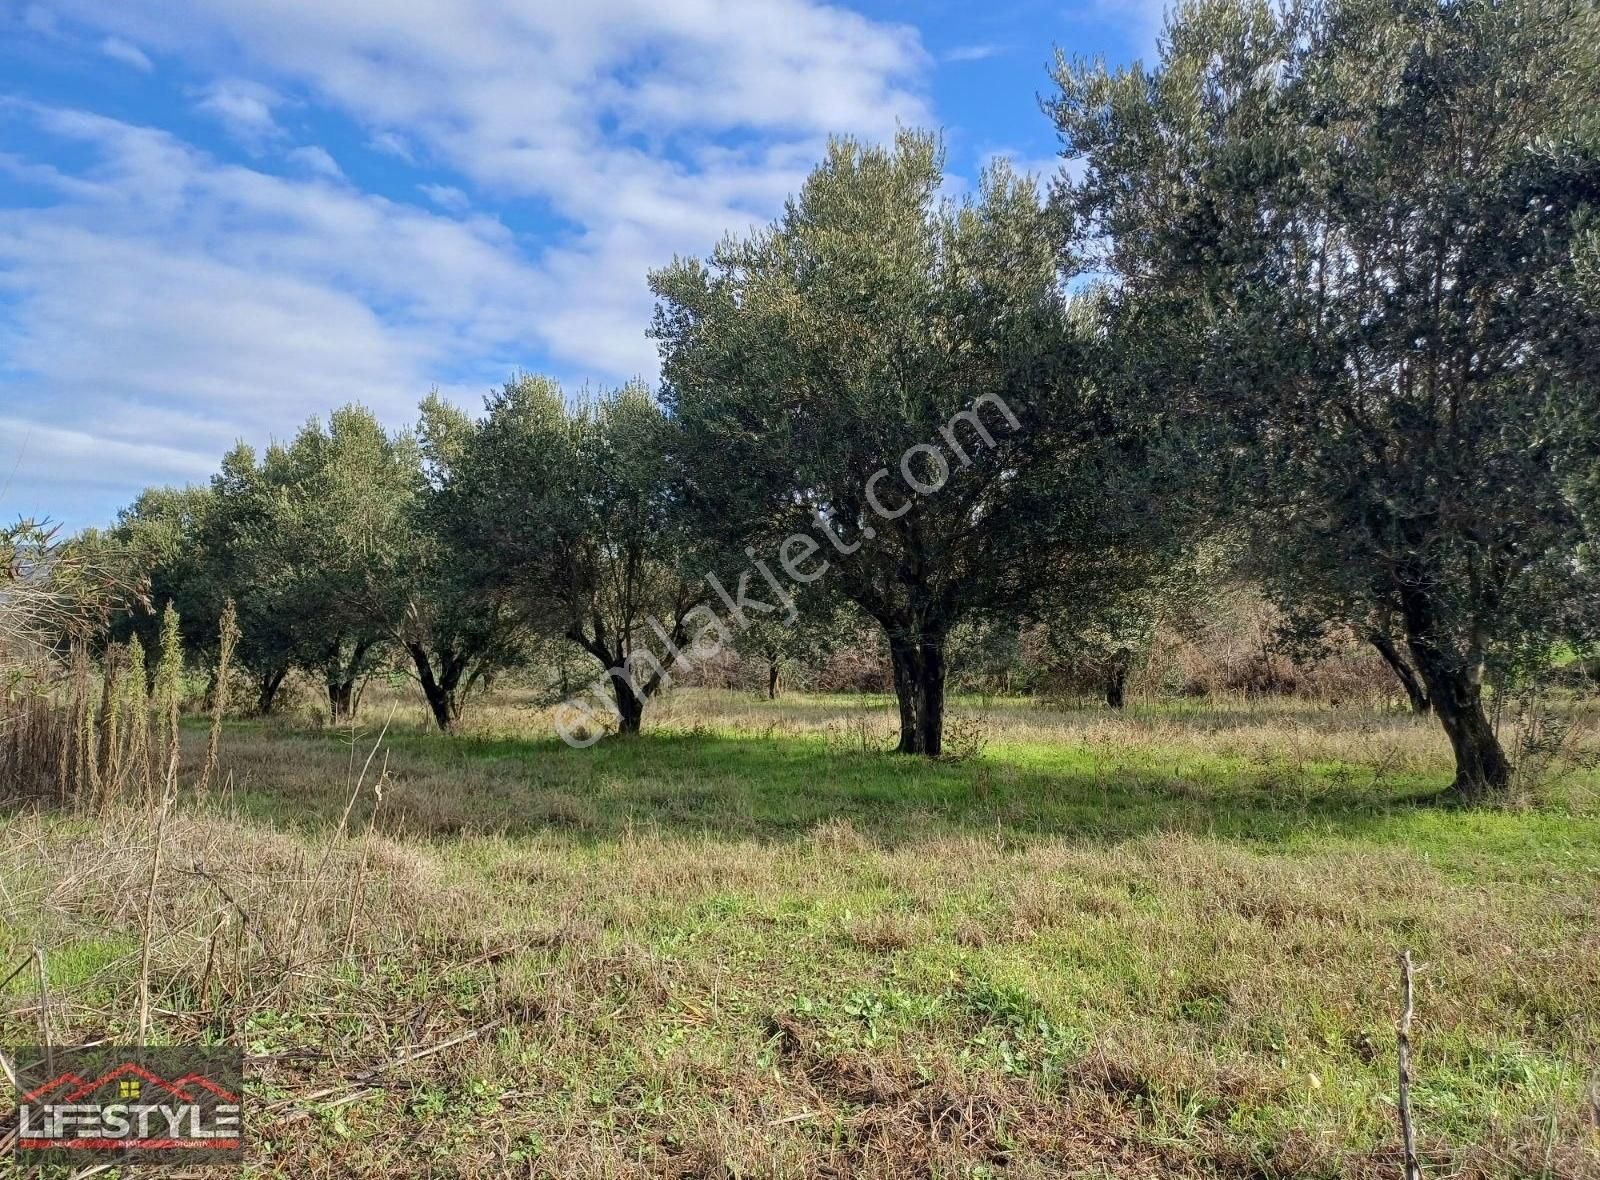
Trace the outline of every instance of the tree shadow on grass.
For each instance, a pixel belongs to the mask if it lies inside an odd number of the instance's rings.
[[[1158,832],[1186,832],[1276,845],[1310,833],[1351,836],[1377,833],[1441,784],[1429,780],[1381,778],[1370,766],[1341,765],[1294,769],[1191,758],[1168,768],[1096,759],[1082,748],[1065,745],[1013,762],[1003,751],[962,762],[942,762],[838,747],[819,739],[667,732],[604,741],[587,750],[571,750],[556,740],[446,739],[418,731],[389,734],[388,767],[395,780],[387,791],[380,826],[412,834],[500,833],[519,837],[553,830],[580,842],[603,842],[630,831],[760,841],[796,839],[825,824],[843,822],[884,847],[941,836],[1061,837],[1109,843]],[[246,809],[263,817],[300,823],[336,819],[350,794],[335,779],[316,789],[275,776],[266,760],[245,793]],[[297,761],[302,778],[308,761],[344,768],[350,747],[332,736],[273,737],[310,746]]]

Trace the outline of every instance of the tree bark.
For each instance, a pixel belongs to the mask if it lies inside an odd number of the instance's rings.
[[[621,678],[613,677],[612,681],[616,705],[619,716],[619,733],[625,735],[636,735],[640,733],[645,702],[644,697],[635,693],[628,683]]]
[[[917,718],[916,709],[916,690],[917,675],[914,646],[891,638],[890,649],[892,674],[899,714],[900,735],[897,753],[916,753]]]
[[[1119,653],[1112,657],[1107,674],[1105,686],[1105,702],[1111,709],[1124,709],[1126,684],[1129,673],[1129,659],[1125,654]]]
[[[1431,703],[1451,743],[1456,763],[1456,776],[1451,788],[1467,802],[1485,802],[1504,792],[1509,784],[1511,767],[1483,707],[1480,684],[1460,674],[1441,673],[1428,677]]]
[[[626,631],[616,637],[614,650],[607,643],[608,629],[599,615],[594,615],[591,621],[593,635],[586,633],[580,620],[567,630],[567,638],[589,652],[602,666],[605,678],[609,680],[619,718],[619,734],[634,735],[640,733],[644,706],[664,685],[670,685],[671,678],[661,657],[655,658],[648,675],[641,677],[639,664],[646,662],[635,658],[641,653],[649,653],[649,647],[633,647]],[[689,607],[684,607],[675,620],[668,638],[673,652],[686,642],[686,617]]]
[[[331,721],[335,724],[349,720],[353,714],[355,682],[352,678],[343,680],[330,680],[327,685]]]
[[[442,732],[453,733],[458,729],[462,711],[461,678],[467,663],[466,658],[452,650],[447,649],[439,654],[439,674],[435,675],[432,656],[421,643],[409,642],[406,647],[414,662],[420,684],[437,726]]]
[[[1395,674],[1406,693],[1414,713],[1419,716],[1426,716],[1431,710],[1431,704],[1426,687],[1422,682],[1417,672],[1400,653],[1387,633],[1382,631],[1374,631],[1369,634],[1369,640]]]
[[[900,736],[896,752],[936,757],[941,753],[944,710],[945,670],[942,647],[943,632],[924,630],[918,635],[899,634],[891,637],[891,658],[900,717]]]
[[[1406,597],[1405,608],[1408,647],[1426,687],[1432,708],[1451,742],[1457,773],[1450,789],[1466,803],[1484,803],[1504,794],[1510,783],[1511,767],[1483,707],[1481,680],[1469,662],[1443,645],[1433,636],[1431,605],[1422,593]]]
[[[775,659],[768,659],[768,678],[767,691],[769,700],[775,700],[778,696],[781,685],[782,662]]]
[[[332,722],[337,724],[354,718],[357,702],[357,686],[360,679],[365,656],[372,646],[371,640],[363,640],[356,643],[348,663],[340,661],[340,647],[335,647],[328,661],[326,681]]]
[[[256,709],[258,716],[268,716],[273,712],[277,694],[287,674],[287,666],[270,669],[258,678],[258,696]]]

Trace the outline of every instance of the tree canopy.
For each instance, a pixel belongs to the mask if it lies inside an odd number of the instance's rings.
[[[879,623],[889,641],[900,708],[900,751],[939,754],[942,734],[946,639],[954,625],[974,610],[1024,610],[1044,584],[1065,580],[1134,539],[1115,486],[1127,473],[1107,392],[1092,380],[1087,318],[1073,315],[1036,183],[1000,164],[984,176],[975,195],[956,203],[941,199],[944,155],[936,137],[905,131],[892,149],[839,140],[775,224],[742,240],[726,240],[707,261],[683,260],[653,275],[665,402],[682,429],[684,502],[700,528],[732,545],[816,547],[813,531],[827,534],[825,592],[842,595]]]
[[[1145,341],[1144,369],[1228,459],[1233,510],[1256,523],[1260,563],[1286,604],[1324,620],[1390,620],[1401,632],[1457,755],[1456,790],[1472,797],[1504,787],[1509,767],[1481,703],[1484,680],[1548,658],[1552,643],[1595,603],[1594,570],[1573,560],[1591,527],[1575,496],[1600,455],[1595,210],[1600,191],[1600,32],[1594,7],[1519,0],[1289,2],[1207,0],[1182,6],[1167,30],[1158,67],[1118,70],[1061,59],[1049,108],[1077,172],[1056,194],[1074,248],[1091,243],[1087,261],[1113,281],[1116,329]]]

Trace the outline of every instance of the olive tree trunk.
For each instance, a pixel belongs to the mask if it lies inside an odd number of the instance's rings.
[[[1401,654],[1388,634],[1382,631],[1374,631],[1369,636],[1369,640],[1391,669],[1403,687],[1414,713],[1419,716],[1425,716],[1432,710],[1427,690],[1417,672]]]
[[[1130,659],[1126,654],[1118,653],[1112,657],[1107,670],[1105,686],[1105,703],[1111,708],[1120,710],[1125,706],[1126,685],[1130,670]]]
[[[619,733],[625,735],[637,735],[641,732],[642,718],[646,702],[646,692],[636,692],[632,686],[625,678],[613,677],[613,688],[615,703],[619,716]]]
[[[944,712],[945,670],[943,655],[944,632],[924,629],[918,635],[899,634],[891,637],[890,648],[900,720],[900,736],[896,752],[934,757],[941,755]]]
[[[1426,689],[1430,703],[1451,744],[1457,769],[1451,790],[1468,804],[1486,802],[1506,793],[1512,769],[1483,706],[1481,679],[1474,664],[1433,637],[1431,605],[1423,595],[1414,595],[1406,603],[1407,644]]]
[[[258,678],[258,692],[256,706],[257,715],[265,717],[274,711],[278,692],[288,673],[287,665],[267,669]]]
[[[446,649],[439,654],[439,673],[435,674],[433,658],[423,644],[412,642],[405,644],[416,668],[419,682],[437,726],[444,733],[454,733],[457,729],[461,720],[463,691],[462,677],[468,662],[465,657],[452,650]]]
[[[339,645],[335,646],[327,664],[326,683],[332,723],[337,724],[354,719],[357,702],[357,688],[363,670],[366,656],[373,645],[371,640],[363,639],[355,644],[348,662],[342,661]]]

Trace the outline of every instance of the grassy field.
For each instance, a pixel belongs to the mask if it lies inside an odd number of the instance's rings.
[[[1414,1109],[1430,1176],[1600,1176],[1600,828],[1593,772],[1569,774],[1543,808],[1470,814],[1429,802],[1450,777],[1442,734],[1407,717],[1282,705],[1059,711],[1024,703],[956,708],[955,744],[974,756],[937,765],[880,753],[891,723],[886,702],[849,697],[766,701],[702,691],[663,702],[641,738],[568,751],[534,711],[497,704],[460,740],[429,734],[415,710],[370,703],[359,735],[240,722],[224,734],[225,787],[167,821],[149,929],[157,1038],[242,1041],[251,1057],[251,1176],[1094,1177],[1399,1177],[1394,1052],[1399,950],[1418,960]],[[46,949],[50,1034],[61,1042],[130,1035],[155,827],[141,810],[102,815],[9,814],[0,848],[0,959],[6,972],[36,945]],[[37,1039],[41,1004],[31,971],[3,993],[0,1040]]]

